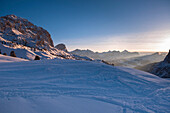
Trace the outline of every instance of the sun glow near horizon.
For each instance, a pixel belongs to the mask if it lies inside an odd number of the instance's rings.
[[[165,37],[162,42],[163,43],[160,43],[158,50],[161,51],[168,51],[170,48],[170,34],[166,36]]]
[[[169,43],[170,45],[170,30],[164,30],[162,31],[157,31],[141,33],[130,34],[117,36],[108,36],[104,37],[88,38],[88,40],[79,39],[68,41],[65,40],[67,46],[68,45],[68,50],[81,49],[90,49],[90,50],[98,52],[111,51],[115,50],[120,51],[127,50],[132,52],[136,51],[141,52],[168,52],[170,48]]]

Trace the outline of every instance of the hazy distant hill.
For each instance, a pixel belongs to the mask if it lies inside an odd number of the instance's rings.
[[[86,56],[94,59],[98,59],[102,60],[109,61],[117,59],[128,58],[132,57],[139,56],[139,53],[137,52],[129,52],[126,50],[122,51],[124,52],[116,51],[111,51],[99,53],[100,52],[94,52],[90,50],[86,49],[88,50],[83,50],[77,49],[75,50],[70,52],[70,53],[81,56]]]
[[[162,61],[165,57],[166,55],[166,53],[159,53],[157,52],[150,55],[147,55],[141,56],[130,58],[122,59],[110,61],[107,62],[112,63],[113,63],[117,66],[120,66],[134,68],[139,66],[143,66],[148,64]]]
[[[168,54],[163,61],[155,63],[153,63],[143,66],[136,67],[136,68],[144,71],[149,72],[156,75],[161,77],[164,78],[170,78],[170,50]]]

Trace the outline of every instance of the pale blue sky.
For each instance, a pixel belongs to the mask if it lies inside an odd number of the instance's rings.
[[[55,44],[61,43],[65,43],[70,51],[77,48],[84,49],[91,49],[95,51],[120,50],[126,49],[132,51],[168,51],[169,47],[168,42],[170,43],[170,0],[1,0],[0,15],[1,16],[12,14],[25,18],[32,22],[32,23],[42,27],[49,31]]]

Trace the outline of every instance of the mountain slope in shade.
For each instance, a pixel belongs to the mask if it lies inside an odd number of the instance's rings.
[[[161,77],[166,78],[170,78],[170,49],[169,52],[167,56],[165,57],[164,61],[161,62],[153,66],[153,70],[152,68],[151,72],[152,73]]]
[[[170,63],[170,49],[169,52],[167,56],[165,57],[164,62],[166,63]]]
[[[161,53],[158,52],[148,55],[141,56],[135,57],[124,59],[115,60],[111,61],[107,61],[110,63],[114,63],[116,66],[120,66],[134,68],[142,66],[153,63],[162,61],[166,56],[166,53]]]
[[[135,112],[151,112],[149,113],[158,112],[162,112],[166,113],[170,112],[169,106],[170,104],[170,80],[163,79],[151,74],[133,69],[106,65],[106,64],[87,61],[66,60],[56,59],[51,60],[47,60],[33,61],[26,62],[0,63],[0,112],[5,113],[48,113],[105,113],[110,113],[117,112],[122,113],[126,112],[130,113]]]
[[[154,63],[148,64],[144,66],[135,67],[138,69],[151,73],[163,78],[170,78],[170,50],[168,54],[163,61]]]

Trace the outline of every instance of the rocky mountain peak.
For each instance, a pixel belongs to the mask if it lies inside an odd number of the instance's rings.
[[[62,43],[57,45],[54,47],[60,50],[64,50],[62,51],[68,52],[66,47],[65,44]]]
[[[122,51],[122,53],[129,53],[127,52],[129,51],[126,50]]]
[[[47,49],[51,47],[54,47],[53,42],[49,33],[49,32],[41,27],[39,27],[33,24],[26,19],[22,18],[12,14],[13,15],[9,15],[0,17],[0,37],[1,37],[5,40],[12,42],[13,42],[26,46],[42,49],[46,48]]]
[[[169,52],[166,57],[165,56],[164,62],[169,63],[170,63],[170,49]]]
[[[12,19],[17,19],[18,17],[16,15],[12,14],[10,15],[5,16]]]

